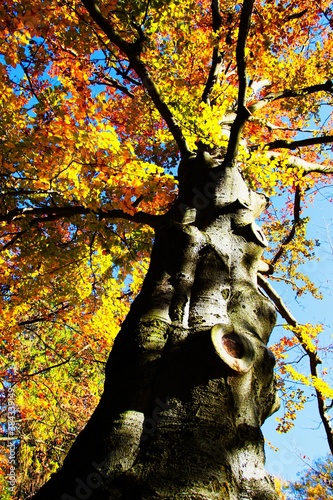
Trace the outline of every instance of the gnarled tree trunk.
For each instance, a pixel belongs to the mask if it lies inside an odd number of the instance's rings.
[[[107,366],[104,394],[94,414],[75,442],[61,469],[35,496],[35,500],[110,499],[218,499],[225,500],[277,498],[271,479],[264,470],[263,438],[260,429],[263,422],[278,406],[273,375],[274,359],[266,345],[275,321],[274,307],[257,289],[257,274],[265,266],[261,259],[266,239],[254,220],[267,206],[266,196],[249,191],[236,166],[221,167],[208,153],[199,153],[182,164],[180,171],[180,190],[178,200],[157,229],[150,267],[141,292],[134,302],[113,347]]]

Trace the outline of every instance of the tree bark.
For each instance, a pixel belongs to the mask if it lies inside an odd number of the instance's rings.
[[[254,219],[267,207],[267,198],[248,189],[237,167],[222,167],[206,152],[192,157],[181,165],[179,198],[156,232],[150,266],[141,292],[134,302],[117,338],[107,363],[104,393],[96,410],[72,447],[61,469],[33,498],[37,500],[110,499],[218,499],[223,500],[256,499],[278,499],[272,481],[264,469],[264,444],[260,427],[266,418],[278,408],[273,369],[275,360],[266,345],[275,321],[274,306],[258,291],[257,274],[265,268],[261,258],[267,241]]]

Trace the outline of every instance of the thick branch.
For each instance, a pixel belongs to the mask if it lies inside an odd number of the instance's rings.
[[[276,100],[281,99],[300,97],[304,97],[304,96],[322,91],[333,93],[333,81],[328,80],[323,84],[319,84],[306,87],[297,90],[297,89],[292,90],[288,89],[278,92],[269,93],[263,98],[257,102],[251,105],[248,109],[252,114],[256,111],[262,108],[272,102]]]
[[[190,152],[188,146],[180,128],[174,119],[170,109],[164,101],[158,90],[147,69],[140,58],[141,47],[136,42],[132,43],[128,43],[117,34],[111,25],[101,12],[95,0],[82,0],[91,17],[107,36],[111,43],[115,44],[127,57],[132,67],[138,75],[160,114],[165,121],[178,146],[182,157],[187,157]]]
[[[281,148],[292,150],[294,150],[298,148],[312,145],[321,144],[333,143],[333,135],[325,135],[327,136],[313,137],[306,139],[292,141],[280,139],[267,144],[269,150]]]
[[[39,216],[33,218],[30,222],[31,226],[33,224],[53,221],[63,218],[70,218],[79,215],[85,215],[92,214],[98,216],[100,220],[105,219],[121,219],[149,225],[152,227],[157,227],[162,221],[163,216],[154,215],[143,212],[138,212],[132,215],[123,211],[118,209],[110,210],[102,210],[94,211],[88,208],[80,206],[68,206],[63,207],[53,207],[31,208],[17,208],[12,210],[5,214],[0,214],[0,222],[11,222],[19,218],[31,216]]]
[[[274,304],[277,310],[281,315],[287,322],[290,326],[296,326],[297,322],[287,307],[284,303],[282,299],[266,279],[258,272],[258,284],[264,291]]]
[[[230,136],[227,150],[225,158],[224,165],[227,165],[231,163],[235,160],[237,154],[240,137],[243,127],[250,114],[250,113],[246,106],[246,94],[247,86],[246,65],[245,48],[250,25],[254,0],[244,0],[240,19],[239,32],[236,49],[236,55],[238,78],[239,83],[237,109],[236,117],[230,129]]]
[[[222,61],[222,55],[220,51],[218,45],[213,48],[212,62],[209,74],[202,97],[202,101],[210,105],[210,95],[219,75],[221,72],[223,66]],[[220,29],[222,24],[222,20],[220,12],[220,4],[219,0],[212,0],[211,5],[212,19],[212,23],[214,34]]]
[[[318,163],[308,162],[298,157],[290,156],[287,160],[287,166],[291,168],[295,168],[300,169],[304,172],[304,176],[311,173],[333,174],[333,165],[327,165]],[[271,152],[267,154],[268,159],[273,158],[278,158],[282,156],[282,154],[277,152]],[[285,158],[282,159],[285,161]]]
[[[245,51],[248,33],[249,31],[254,0],[244,0],[241,15],[239,29],[239,34],[237,42],[236,51],[236,55],[238,78],[239,82],[238,101],[238,108],[244,107],[245,105],[247,85],[246,70],[246,62]]]

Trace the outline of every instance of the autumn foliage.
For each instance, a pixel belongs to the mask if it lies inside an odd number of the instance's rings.
[[[242,4],[231,0],[222,3],[194,0],[129,0],[82,0],[5,0],[0,7],[0,225],[0,247],[1,413],[5,423],[8,388],[14,387],[17,407],[17,498],[22,498],[40,484],[57,468],[69,446],[95,406],[102,388],[103,370],[110,348],[132,300],[140,288],[148,264],[155,218],[166,213],[177,195],[177,168],[181,155],[203,148],[229,150],[228,133],[221,124],[235,120],[241,88],[247,112],[237,157],[244,176],[253,189],[265,192],[273,200],[262,221],[269,245],[266,256],[271,282],[286,280],[299,296],[307,292],[320,299],[319,291],[298,266],[315,256],[315,242],[307,237],[308,220],[301,212],[320,188],[332,181],[333,13],[329,0],[272,1],[254,2],[248,35],[242,47],[239,26]],[[313,387],[318,398],[320,415],[329,429],[326,402],[333,394],[319,369],[318,339],[322,331],[322,325],[301,325],[301,318],[294,319],[263,276],[261,285],[288,323],[286,334],[273,349],[279,360],[281,390],[287,402],[287,412],[278,429],[287,431],[306,399],[303,393],[283,384],[286,373],[293,380]],[[299,373],[296,367],[284,364],[287,351],[295,345],[300,345],[310,359],[309,373]],[[3,474],[8,470],[6,439],[1,457]],[[7,437],[7,426],[2,423],[2,435]]]

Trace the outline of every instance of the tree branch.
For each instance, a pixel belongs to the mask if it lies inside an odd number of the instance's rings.
[[[327,135],[325,136],[317,137],[313,137],[306,139],[291,141],[287,140],[279,139],[267,144],[269,150],[281,148],[287,149],[294,150],[298,148],[312,145],[321,144],[333,143],[333,135]]]
[[[236,57],[238,77],[239,86],[238,91],[237,111],[235,119],[230,130],[230,136],[227,150],[224,161],[223,166],[231,164],[235,159],[237,155],[241,132],[247,119],[250,115],[250,113],[246,106],[246,96],[247,84],[246,65],[245,48],[250,25],[254,0],[244,0],[240,19],[239,32],[236,49]]]
[[[45,373],[55,368],[57,368],[64,365],[69,363],[70,362],[83,351],[91,347],[90,345],[86,345],[86,346],[68,358],[56,364],[46,367],[35,372],[31,373],[24,374],[24,378],[31,377],[33,377],[40,374]]]
[[[287,323],[293,327],[297,327],[297,322],[296,320],[283,302],[282,299],[269,283],[262,275],[258,273],[258,284],[265,292],[274,304],[277,310],[286,321]],[[317,404],[320,417],[325,429],[327,440],[332,454],[333,452],[333,434],[329,419],[322,395],[314,385],[314,389],[316,393]],[[302,337],[296,331],[292,331],[309,357],[310,367],[310,372],[313,377],[318,378],[317,366],[321,363],[317,350],[313,351],[304,343]]]
[[[222,55],[220,50],[218,46],[215,46],[213,50],[212,62],[209,74],[202,97],[202,101],[210,105],[210,95],[214,86],[217,81],[218,77],[221,72],[223,66],[222,61]],[[219,0],[212,0],[211,5],[212,18],[212,22],[213,32],[216,33],[220,29],[222,24],[222,20],[220,12],[220,4]]]
[[[264,277],[264,276],[258,273],[258,285],[264,290],[267,295],[273,302],[277,310],[281,315],[287,322],[290,326],[296,326],[297,322],[279,295],[270,284]]]
[[[59,309],[58,309],[49,313],[45,316],[36,317],[28,320],[19,321],[17,324],[20,326],[27,326],[35,324],[41,322],[50,321],[55,318],[58,313],[59,315],[59,312],[63,311],[69,308],[69,304],[65,303],[63,303]]]
[[[148,214],[144,212],[138,212],[132,215],[117,209],[105,211],[102,210],[96,211],[83,207],[80,206],[76,207],[54,207],[13,209],[6,214],[0,215],[0,222],[5,222],[9,223],[21,218],[33,216],[40,216],[34,217],[28,222],[28,227],[32,228],[38,224],[43,224],[64,218],[69,219],[78,215],[86,215],[91,214],[96,216],[100,221],[104,219],[119,219],[126,220],[137,223],[146,224],[153,228],[159,227],[165,220],[166,215],[158,215]],[[0,248],[1,252],[13,246],[17,240],[27,233],[27,229],[23,229],[16,232],[13,237]]]
[[[306,87],[297,90],[297,89],[292,90],[288,89],[278,92],[269,93],[264,97],[257,102],[247,107],[252,114],[256,111],[262,108],[275,100],[288,98],[303,97],[307,95],[322,91],[330,93],[333,93],[333,83],[331,80],[327,80],[324,84],[319,84]]]
[[[286,160],[288,161],[287,166],[291,168],[297,168],[303,170],[305,175],[312,173],[333,174],[333,165],[326,165],[317,163],[309,162],[299,157],[291,156]],[[273,158],[277,158],[282,156],[282,154],[277,152],[271,152],[266,154],[268,159]]]
[[[85,207],[79,206],[66,206],[64,207],[52,207],[30,208],[18,208],[11,210],[5,214],[0,214],[0,222],[11,222],[19,218],[31,216],[39,216],[32,219],[29,224],[32,225],[38,223],[48,222],[64,218],[70,218],[79,215],[85,215],[92,214],[97,216],[100,220],[105,219],[121,219],[133,222],[146,224],[156,228],[164,219],[164,215],[158,215],[148,214],[144,212],[138,212],[132,215],[119,209],[109,210],[101,210],[95,211]]]
[[[104,79],[100,79],[97,77],[93,79],[88,80],[91,84],[102,85],[110,87],[120,91],[132,99],[135,98],[134,94],[131,92],[124,86],[120,84],[114,79],[110,77],[104,75]]]
[[[165,103],[147,69],[140,58],[141,46],[137,42],[131,43],[127,42],[119,36],[108,21],[103,15],[98,6],[96,0],[81,0],[91,17],[100,28],[107,36],[111,43],[115,44],[127,57],[132,67],[140,78],[143,85],[150,96],[160,114],[165,121],[177,144],[182,157],[188,157],[190,152],[189,148],[179,126],[176,122],[167,104]],[[143,40],[138,39],[141,43]]]
[[[279,259],[283,253],[286,247],[292,240],[295,235],[297,227],[300,221],[301,201],[300,189],[297,185],[295,190],[294,207],[294,219],[292,228],[290,232],[286,237],[282,243],[278,251],[270,263],[273,267]]]
[[[325,408],[324,399],[319,391],[314,387],[316,394],[317,403],[319,414],[325,429],[327,439],[330,449],[331,453],[333,453],[333,436],[332,429],[330,425],[330,421]],[[321,360],[318,358],[317,351],[312,352],[308,349],[302,344],[308,355],[310,360],[310,370],[312,377],[318,378],[317,368],[318,364],[321,364]]]

